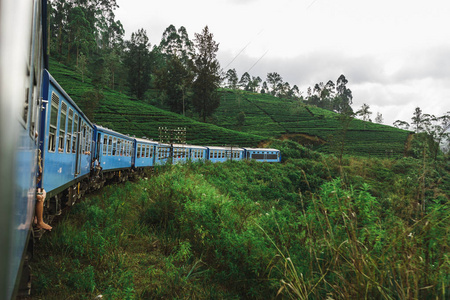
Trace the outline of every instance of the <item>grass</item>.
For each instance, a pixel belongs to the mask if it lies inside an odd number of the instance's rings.
[[[72,209],[50,234],[44,236],[38,246],[33,267],[36,284],[35,297],[46,299],[91,299],[99,295],[111,299],[186,298],[275,298],[278,294],[285,298],[332,299],[376,298],[383,299],[411,298],[428,299],[439,297],[443,299],[449,295],[450,212],[448,187],[450,180],[448,163],[430,172],[426,186],[420,187],[422,162],[409,158],[399,160],[372,158],[344,157],[341,163],[334,156],[318,153],[289,141],[278,143],[285,161],[282,165],[250,162],[204,163],[157,167],[152,178],[106,187],[101,193],[92,195]],[[425,209],[417,202],[426,201]],[[421,198],[423,187],[425,199]]]

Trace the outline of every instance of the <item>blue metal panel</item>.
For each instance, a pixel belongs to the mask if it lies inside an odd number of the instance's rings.
[[[90,173],[92,142],[93,125],[90,122],[77,106],[53,78],[45,71],[44,84],[45,88],[43,98],[49,102],[44,106],[45,110],[43,121],[45,138],[42,146],[43,158],[43,173],[42,186],[47,192],[50,198],[54,190]],[[69,110],[73,111],[73,118],[70,143],[67,143],[67,133],[69,118]],[[56,110],[57,107],[56,124],[56,130],[50,135],[50,127],[52,110]],[[67,106],[65,119],[61,120],[61,110],[63,103]],[[52,106],[52,97],[60,100],[56,107]],[[61,136],[60,129],[64,130],[63,141],[59,140]],[[48,149],[51,142],[53,144],[52,149]],[[75,125],[76,115],[78,119],[77,125]],[[52,139],[49,138],[52,134]]]
[[[162,165],[166,164],[169,159],[170,153],[170,146],[169,144],[165,144],[159,143],[156,148],[157,154],[155,158],[155,165]]]
[[[258,148],[245,148],[245,157],[250,160],[260,161],[261,162],[281,162],[281,156],[280,151],[276,149]]]
[[[207,148],[202,146],[188,145],[187,147],[189,150],[189,159],[194,162],[197,161],[203,161],[207,160]]]
[[[101,136],[101,141],[100,145],[101,149],[100,154],[99,161],[103,171],[108,171],[122,169],[127,168],[131,168],[132,164],[132,150],[129,149],[130,145],[133,145],[134,139],[130,137],[106,128],[100,127],[102,126],[95,125],[97,128],[97,132],[99,132]],[[106,155],[104,147],[105,147],[104,142],[105,137],[107,137],[108,144],[106,150]],[[128,149],[130,151],[124,151]],[[127,148],[124,146],[127,145]]]
[[[147,167],[154,166],[155,162],[155,158],[157,154],[156,149],[158,144],[157,142],[143,139],[135,139],[134,142],[135,143],[134,156],[133,154],[135,161],[134,166],[137,167]],[[140,153],[137,152],[140,151]]]
[[[208,149],[208,159],[212,162],[224,162],[230,160],[242,160],[244,156],[244,149],[240,148],[222,147],[207,147]]]

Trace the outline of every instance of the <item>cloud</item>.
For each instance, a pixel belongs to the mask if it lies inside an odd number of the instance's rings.
[[[415,51],[405,54],[402,61],[402,65],[393,76],[393,80],[398,81],[404,81],[429,78],[438,80],[441,79],[450,79],[450,45],[444,45],[444,46],[427,49],[420,51]]]
[[[378,111],[383,114],[385,124],[391,125],[397,119],[409,121],[415,108],[420,106],[425,113],[441,115],[450,110],[450,87],[447,82],[450,77],[450,59],[445,54],[447,50],[441,48],[428,51],[430,55],[424,56],[419,61],[413,53],[404,56],[402,63],[392,64],[392,60],[374,55],[367,55],[354,57],[333,51],[326,51],[303,54],[293,58],[287,59],[268,57],[263,57],[249,72],[251,76],[260,76],[264,81],[268,72],[277,72],[282,76],[284,81],[298,85],[305,95],[308,87],[320,82],[326,83],[329,79],[335,82],[340,75],[344,74],[349,82],[347,86],[353,91],[353,106],[356,110],[364,103],[368,104],[374,113],[373,118]],[[257,57],[249,56],[243,51],[228,68],[236,68],[239,77],[250,69],[261,56]],[[219,59],[228,63],[235,57],[237,53],[224,52],[219,54]]]

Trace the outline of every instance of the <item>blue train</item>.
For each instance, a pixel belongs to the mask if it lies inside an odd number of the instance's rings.
[[[33,226],[35,216],[36,190],[42,187],[47,193],[45,204],[45,218],[48,223],[55,216],[60,214],[63,208],[72,205],[90,190],[101,188],[107,180],[126,181],[129,176],[154,166],[168,163],[182,163],[188,161],[204,161],[219,162],[248,159],[265,162],[281,162],[280,151],[276,149],[220,147],[160,143],[149,139],[131,137],[92,123],[48,71],[48,58],[46,54],[46,12],[47,0],[8,1],[2,0],[0,4],[0,188],[1,195],[0,206],[0,299],[12,299],[19,290],[29,291],[29,268],[27,263],[32,252],[33,238],[37,233]],[[19,287],[19,282],[26,284]]]

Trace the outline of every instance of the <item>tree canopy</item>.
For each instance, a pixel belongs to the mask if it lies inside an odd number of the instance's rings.
[[[192,103],[196,111],[205,123],[207,117],[212,115],[215,110],[220,106],[220,99],[217,92],[221,81],[220,74],[220,64],[216,57],[219,48],[219,44],[213,40],[213,35],[209,30],[208,26],[205,26],[201,33],[196,33],[195,38],[196,54],[194,64],[195,79],[193,85],[193,96]]]

